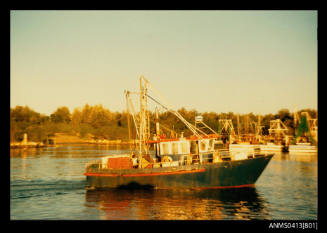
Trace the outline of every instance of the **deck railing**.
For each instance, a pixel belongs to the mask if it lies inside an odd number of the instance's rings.
[[[187,165],[194,164],[200,164],[216,163],[219,161],[230,161],[237,160],[234,155],[240,152],[234,153],[231,152],[227,149],[220,149],[214,152],[201,154],[202,156],[201,160],[199,155],[197,156],[193,154],[187,156],[191,156],[191,160],[186,157],[186,156],[179,160],[162,162],[158,162],[155,158],[153,162],[149,162],[151,168],[166,167],[170,167]],[[92,160],[94,161],[90,161],[86,164],[86,168],[90,173],[90,171],[94,172],[99,171],[104,169],[103,165],[101,160]],[[255,149],[253,152],[245,151],[244,150],[244,154],[245,158],[254,158],[260,156],[266,156],[268,152],[264,152]],[[109,170],[111,169],[106,168]]]

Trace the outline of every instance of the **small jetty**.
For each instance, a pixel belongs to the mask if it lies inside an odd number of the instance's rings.
[[[137,141],[135,140],[120,140],[122,139],[115,140],[99,139],[92,139],[87,141],[88,144],[103,145],[136,145],[137,143]]]

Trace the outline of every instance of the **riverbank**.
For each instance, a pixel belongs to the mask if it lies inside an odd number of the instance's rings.
[[[10,148],[13,149],[19,149],[38,148],[50,146],[54,146],[60,144],[86,144],[107,145],[123,145],[136,144],[135,140],[126,141],[122,140],[118,140],[96,139],[92,139],[92,136],[90,135],[86,138],[82,138],[78,135],[69,134],[65,133],[56,133],[53,137],[49,138],[51,139],[51,143],[49,144],[45,144],[42,142],[27,142],[27,140],[20,142],[11,142],[10,144]]]
[[[34,148],[41,148],[47,146],[41,142],[37,143],[38,142],[32,142],[24,143],[20,142],[16,142],[14,143],[10,143],[10,149],[17,149]]]

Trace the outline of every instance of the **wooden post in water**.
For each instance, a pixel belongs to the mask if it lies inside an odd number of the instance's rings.
[[[23,138],[22,144],[26,146],[28,141],[27,137],[27,133],[24,133]]]

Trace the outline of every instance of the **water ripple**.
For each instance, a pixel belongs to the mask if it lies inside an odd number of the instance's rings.
[[[126,151],[108,147],[100,147],[83,145],[73,146],[68,145],[55,148],[21,151],[17,150],[10,155],[10,213],[11,219],[29,219],[106,220],[118,220],[122,219],[137,220],[223,220],[281,219],[312,220],[317,219],[317,159],[312,155],[290,155],[280,154],[275,156],[260,177],[254,188],[229,189],[225,190],[123,190],[85,191],[84,165],[89,161],[111,153],[126,153]]]

